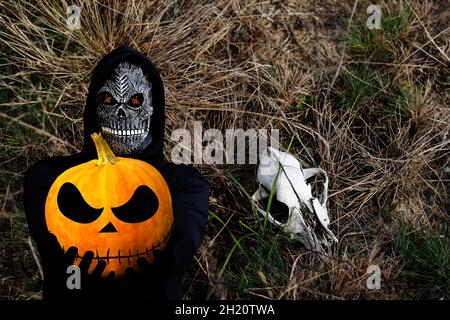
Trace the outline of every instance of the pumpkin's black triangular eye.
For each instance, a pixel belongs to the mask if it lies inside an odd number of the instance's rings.
[[[84,199],[79,191],[76,186],[71,183],[64,183],[61,187],[58,193],[57,200],[58,206],[60,211],[63,215],[69,219],[79,223],[90,223],[94,221],[102,214],[103,208],[99,208],[99,209],[91,207]]]
[[[127,223],[137,223],[142,222],[152,217],[157,211],[159,206],[159,202],[157,197],[155,193],[147,186],[141,185],[135,191],[133,195],[129,201],[120,207],[116,207],[112,208],[114,215],[120,220]]]

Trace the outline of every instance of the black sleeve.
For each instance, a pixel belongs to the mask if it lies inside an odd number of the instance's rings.
[[[47,195],[50,188],[58,173],[54,166],[50,165],[43,160],[28,169],[24,177],[24,209],[30,234],[35,241],[40,255],[44,274],[43,295],[44,299],[64,298],[66,292],[62,286],[65,282],[64,278],[64,265],[62,264],[63,254],[55,237],[51,238],[45,221],[45,204]]]
[[[206,181],[195,168],[184,165],[175,165],[171,164],[172,173],[168,182],[171,193],[174,217],[174,228],[180,231],[182,235],[187,237],[191,240],[194,247],[194,252],[197,250],[201,243],[208,218],[209,198],[209,189]]]
[[[32,237],[36,241],[39,247],[43,234],[48,232],[45,221],[45,204],[47,195],[52,183],[56,179],[55,170],[44,163],[40,162],[28,169],[24,178],[24,205],[25,213],[30,233]]]

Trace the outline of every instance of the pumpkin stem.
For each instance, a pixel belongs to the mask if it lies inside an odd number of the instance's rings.
[[[90,135],[95,144],[96,149],[98,157],[97,165],[102,165],[110,163],[112,164],[118,161],[117,157],[114,154],[107,143],[101,135],[101,134],[94,133]]]

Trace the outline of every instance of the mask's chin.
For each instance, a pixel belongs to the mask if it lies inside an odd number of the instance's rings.
[[[105,122],[100,127],[103,136],[108,143],[114,153],[118,155],[125,155],[133,153],[139,153],[145,150],[152,140],[150,125],[150,118],[137,125],[122,125],[111,122]]]

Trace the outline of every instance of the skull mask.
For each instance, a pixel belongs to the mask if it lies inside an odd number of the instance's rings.
[[[121,62],[114,70],[112,74],[106,81],[100,89],[97,96],[97,123],[101,130],[104,137],[114,152],[121,154],[128,154],[144,150],[151,143],[152,139],[150,128],[150,122],[153,111],[152,100],[151,84],[139,66],[126,62]]]

